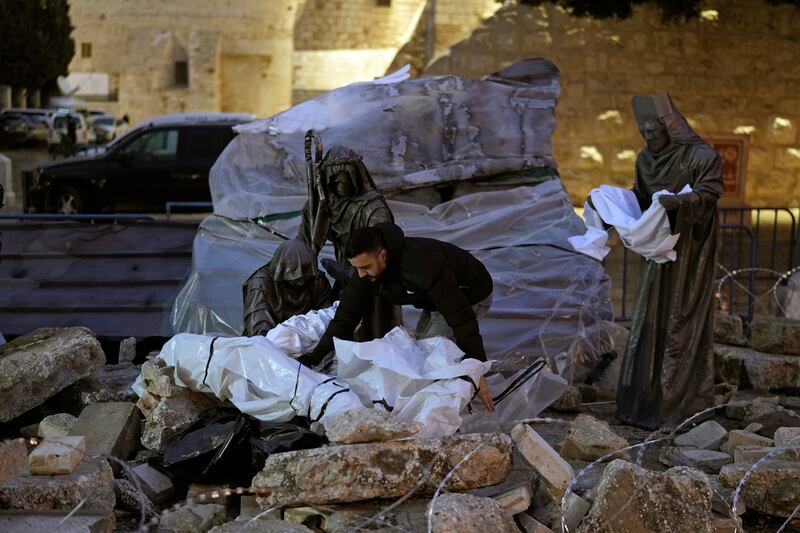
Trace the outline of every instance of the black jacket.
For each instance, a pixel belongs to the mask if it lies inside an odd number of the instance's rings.
[[[394,305],[412,305],[417,308],[440,312],[453,330],[457,345],[470,357],[485,360],[486,356],[476,317],[472,306],[488,297],[493,289],[492,279],[483,264],[468,252],[450,243],[427,238],[405,237],[401,228],[389,222],[373,226],[382,233],[388,254],[388,266],[376,281],[359,278],[357,272],[343,292],[335,315],[318,345],[311,355],[311,361],[318,361],[333,349],[333,337],[350,340],[358,323],[371,308],[373,295],[377,295]]]

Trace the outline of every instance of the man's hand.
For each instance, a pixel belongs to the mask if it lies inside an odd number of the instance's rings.
[[[481,376],[479,380],[478,389],[477,393],[490,413],[494,412],[495,409],[490,390],[484,376]]]
[[[688,192],[690,193],[676,194],[669,194],[671,195],[663,194],[658,196],[658,201],[665,210],[670,211],[677,210],[681,205],[688,204],[701,198],[696,192]]]

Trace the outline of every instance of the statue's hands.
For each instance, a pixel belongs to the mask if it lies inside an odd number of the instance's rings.
[[[689,193],[670,195],[664,194],[657,197],[660,204],[665,210],[670,211],[677,210],[680,206],[699,200],[700,196],[694,192],[689,192]]]

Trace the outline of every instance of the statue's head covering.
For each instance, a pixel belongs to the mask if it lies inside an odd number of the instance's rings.
[[[330,178],[341,171],[345,171],[349,176],[357,195],[362,195],[368,192],[377,190],[376,186],[363,162],[362,156],[350,149],[340,146],[333,146],[325,155],[321,164],[321,171],[326,184],[330,185]]]
[[[307,280],[313,278],[319,273],[316,256],[310,247],[302,240],[296,238],[285,241],[277,248],[275,253],[267,265],[267,270],[275,282],[288,281]]]
[[[699,144],[704,142],[691,128],[685,118],[676,108],[668,92],[661,92],[654,96],[634,96],[631,103],[638,124],[640,128],[653,126],[657,123],[663,125],[672,144]]]

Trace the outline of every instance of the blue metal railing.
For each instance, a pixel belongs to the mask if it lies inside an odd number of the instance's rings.
[[[209,208],[209,210],[213,210],[213,202],[204,202],[196,201],[198,202],[180,201],[170,201],[165,204],[165,208],[166,218],[168,221],[171,218],[172,212],[174,208]]]
[[[41,213],[17,213],[15,214],[0,214],[0,220],[39,221],[115,221],[119,220],[130,221],[151,221],[155,219],[152,216],[144,214],[63,214]]]

